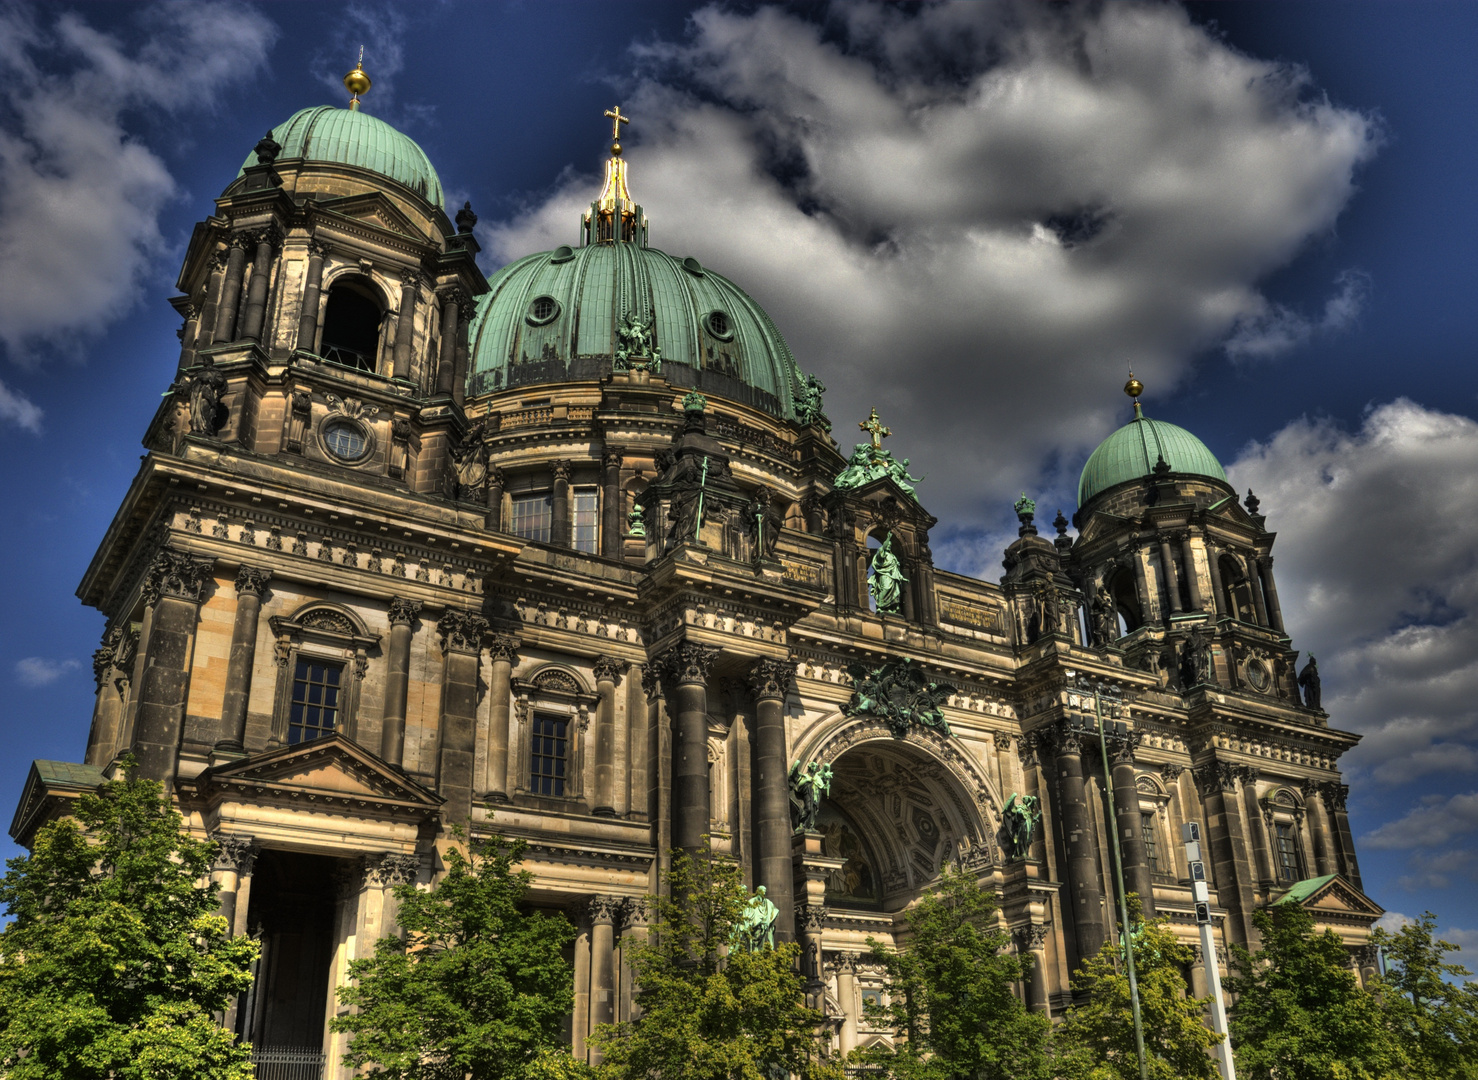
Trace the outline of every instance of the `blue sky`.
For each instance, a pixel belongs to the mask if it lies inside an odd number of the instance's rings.
[[[137,465],[140,437],[174,369],[178,320],[167,303],[186,239],[261,133],[302,106],[343,101],[339,80],[362,42],[374,84],[364,106],[420,141],[456,202],[469,198],[482,219],[483,266],[574,239],[577,208],[592,195],[608,130],[601,112],[619,100],[635,119],[626,140],[634,190],[653,223],[653,244],[731,274],[771,312],[806,367],[822,375],[839,433],[876,403],[925,482],[919,495],[942,522],[935,551],[954,568],[995,577],[1016,490],[1071,513],[1077,472],[1092,445],[1128,415],[1119,387],[1130,362],[1148,385],[1146,410],[1195,431],[1264,503],[1294,645],[1319,654],[1332,721],[1366,736],[1346,763],[1367,891],[1392,912],[1435,910],[1446,933],[1478,950],[1478,565],[1473,556],[1478,504],[1478,370],[1475,365],[1478,108],[1478,9],[1468,3],[1109,5],[1107,11],[994,4],[913,7],[637,4],[327,4],[42,5],[0,8],[0,445],[10,463],[0,680],[7,697],[0,790],[17,793],[31,757],[80,757],[93,696],[89,660],[103,623],[72,594]]]

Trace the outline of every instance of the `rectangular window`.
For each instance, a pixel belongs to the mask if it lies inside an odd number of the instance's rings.
[[[538,492],[512,496],[512,531],[515,535],[530,541],[548,543],[551,538],[552,512],[552,500],[549,492]]]
[[[1142,835],[1148,868],[1153,873],[1159,873],[1157,844],[1153,813],[1142,813]]]
[[[597,488],[593,486],[585,487],[571,488],[572,532],[573,548],[579,552],[598,553],[598,499]]]
[[[1275,836],[1277,872],[1280,881],[1290,883],[1299,880],[1299,865],[1295,830],[1292,824],[1279,822],[1275,824]]]
[[[340,707],[340,682],[343,666],[299,658],[296,663],[288,729],[288,744],[296,744],[312,740],[332,733],[337,726]]]
[[[569,719],[537,712],[533,718],[533,727],[530,778],[530,789],[533,794],[562,796],[565,792],[566,762]]]

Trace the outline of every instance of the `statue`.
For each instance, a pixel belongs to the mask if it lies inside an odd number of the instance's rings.
[[[634,370],[659,372],[661,362],[661,349],[654,344],[654,327],[650,327],[628,311],[624,317],[622,325],[618,326],[616,332],[619,344],[614,354],[614,370]]]
[[[628,515],[628,536],[644,538],[646,533],[642,506],[634,501]]]
[[[1310,654],[1307,664],[1298,676],[1297,683],[1303,694],[1304,704],[1310,709],[1322,712],[1321,699],[1321,684],[1315,657]]]
[[[1198,685],[1211,682],[1211,643],[1207,634],[1201,629],[1194,629],[1185,639],[1182,646],[1180,672],[1181,682],[1185,689],[1190,689]]]
[[[780,532],[785,520],[776,506],[771,488],[761,485],[747,509],[747,530],[752,547],[753,556],[756,560],[763,559],[775,560]]]
[[[1039,595],[1038,600],[1041,617],[1041,633],[1049,635],[1057,633],[1061,625],[1061,605],[1056,589],[1048,585],[1043,588]]]
[[[461,499],[471,497],[480,491],[486,478],[486,452],[484,441],[486,422],[479,420],[470,425],[464,434],[449,448],[450,484],[452,497]]]
[[[929,680],[909,657],[900,657],[871,670],[857,661],[847,666],[854,686],[852,699],[840,709],[847,717],[866,713],[882,719],[896,738],[904,738],[914,725],[933,728],[947,735],[952,734],[941,708],[953,691],[954,687]]]
[[[222,414],[221,399],[227,384],[226,376],[214,368],[213,358],[207,354],[202,360],[198,371],[189,378],[187,385],[190,430],[192,434],[214,437],[223,425],[225,418]]]
[[[855,447],[848,464],[833,481],[833,486],[840,490],[859,488],[883,477],[890,477],[904,494],[917,501],[913,485],[922,482],[922,478],[912,477],[908,472],[909,459],[895,460],[889,451],[879,448],[875,451],[870,443],[858,443]]]
[[[755,893],[746,904],[732,930],[732,942],[736,947],[753,952],[774,948],[774,926],[779,913],[776,905],[767,898],[765,886],[756,887]]]
[[[1039,799],[1034,796],[1023,796],[1013,792],[1002,812],[1001,840],[1010,859],[1028,859],[1033,835],[1041,816],[1038,807]]]
[[[831,765],[812,762],[804,767],[797,761],[793,764],[789,777],[791,814],[795,824],[794,832],[798,834],[815,830],[821,802],[829,793],[833,775]]]
[[[875,553],[870,568],[869,592],[873,595],[878,613],[898,613],[902,603],[901,585],[909,580],[902,574],[900,563],[891,550],[892,534],[888,535]]]
[[[1117,612],[1115,602],[1106,587],[1101,583],[1095,592],[1091,605],[1092,627],[1095,645],[1104,646],[1113,644],[1118,638]]]
[[[798,422],[803,426],[820,425],[824,431],[831,431],[831,424],[822,413],[822,396],[826,388],[817,377],[807,373],[803,378],[802,385],[795,395],[794,406]]]

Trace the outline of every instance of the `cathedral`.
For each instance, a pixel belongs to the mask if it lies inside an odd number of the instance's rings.
[[[1053,1017],[1071,1003],[1070,974],[1116,932],[1116,848],[1127,888],[1199,950],[1198,918],[1211,922],[1223,971],[1229,943],[1256,943],[1252,914],[1273,903],[1301,903],[1348,944],[1352,970],[1374,972],[1368,931],[1383,910],[1363,894],[1338,761],[1358,738],[1329,724],[1312,657],[1301,670],[1280,609],[1267,521],[1251,493],[1239,500],[1217,459],[1192,433],[1144,414],[1131,377],[1124,422],[1087,459],[1073,516],[1040,525],[1025,495],[999,580],[977,580],[933,565],[926,491],[887,444],[886,401],[868,417],[833,418],[769,315],[719,270],[650,246],[648,219],[631,195],[617,107],[603,184],[563,245],[485,272],[469,205],[448,216],[438,173],[415,141],[359,108],[371,80],[356,67],[348,107],[308,107],[271,128],[193,232],[178,280],[181,351],[154,374],[167,392],[142,438],[147,452],[76,593],[107,620],[94,661],[97,698],[81,762],[35,761],[10,827],[21,845],[133,754],[140,774],[161,781],[196,835],[217,840],[221,913],[262,945],[253,988],[223,1018],[279,1076],[341,1077],[345,1036],[328,1032],[348,963],[396,931],[395,885],[436,882],[454,829],[523,838],[537,907],[564,912],[576,927],[570,1045],[586,1061],[593,1027],[633,1015],[623,948],[643,933],[672,852],[713,844],[778,906],[775,938],[802,944],[804,974],[842,1052],[886,1038],[863,1013],[890,991],[866,953],[868,936],[905,945],[903,915],[950,864],[999,893],[1001,926],[1035,961],[1021,999]],[[1207,898],[1201,912],[1181,836],[1187,822],[1201,827]],[[1185,972],[1193,993],[1208,992],[1200,962]]]

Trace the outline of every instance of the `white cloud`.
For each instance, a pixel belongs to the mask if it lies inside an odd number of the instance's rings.
[[[1228,356],[1235,361],[1242,362],[1271,359],[1287,354],[1319,334],[1331,334],[1346,331],[1355,325],[1369,295],[1371,284],[1369,275],[1360,270],[1344,270],[1335,280],[1336,292],[1326,300],[1322,316],[1312,319],[1260,296],[1254,310],[1238,318],[1224,347]]]
[[[934,4],[913,13],[878,4],[834,6],[824,28],[772,7],[741,14],[713,7],[695,14],[686,40],[635,48],[636,74],[622,102],[634,118],[629,145],[633,191],[652,219],[653,244],[731,275],[768,309],[803,363],[831,386],[827,405],[842,440],[874,403],[894,430],[893,447],[929,477],[919,493],[934,514],[964,524],[1036,482],[1044,461],[1085,451],[1125,417],[1118,389],[1129,362],[1155,393],[1170,391],[1186,373],[1187,357],[1268,308],[1255,283],[1332,225],[1352,194],[1356,169],[1376,148],[1378,124],[1315,94],[1303,69],[1239,54],[1170,5],[1056,5]],[[570,176],[540,204],[482,233],[495,260],[567,243],[598,184],[595,176]],[[1341,299],[1326,316],[1332,327],[1352,300]]]
[[[1414,919],[1402,913],[1394,911],[1387,911],[1374,925],[1391,933],[1399,931],[1403,926],[1414,923]]]
[[[35,688],[44,687],[56,682],[71,672],[81,668],[81,662],[75,659],[55,660],[39,657],[26,657],[15,663],[16,678],[25,686]]]
[[[1398,819],[1386,823],[1363,838],[1363,844],[1374,849],[1401,850],[1414,846],[1429,847],[1443,847],[1478,829],[1478,792],[1447,797],[1435,795],[1425,797],[1420,804]]]
[[[0,421],[9,422],[35,434],[40,434],[43,410],[32,402],[22,393],[13,390],[0,381]]]
[[[157,217],[177,189],[164,161],[131,131],[133,118],[160,117],[208,108],[222,88],[236,84],[262,62],[276,29],[255,11],[225,3],[162,4],[139,11],[129,40],[99,32],[74,13],[12,6],[0,9],[0,171],[0,341],[13,361],[35,364],[39,346],[73,343],[96,333],[127,310],[139,295],[142,279],[164,248]]]

